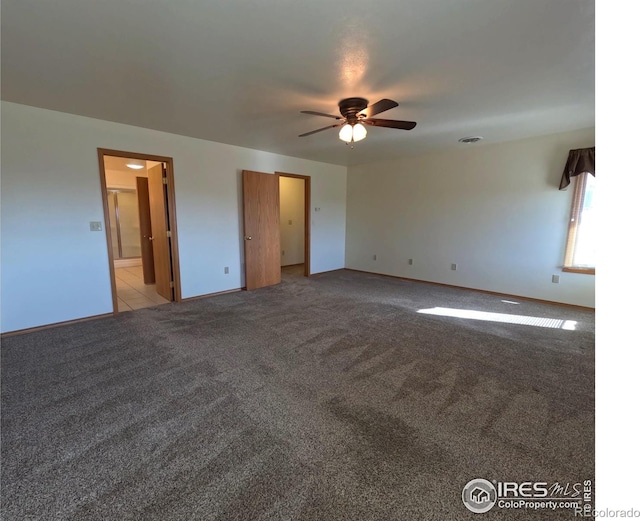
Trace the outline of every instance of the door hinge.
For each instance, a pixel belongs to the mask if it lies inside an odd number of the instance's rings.
[[[167,185],[168,183],[167,177],[163,177],[162,179],[162,183],[163,185]]]
[[[171,238],[172,236],[171,232],[169,229],[166,233],[167,238]]]
[[[171,281],[170,284],[170,288],[174,288],[174,281]]]

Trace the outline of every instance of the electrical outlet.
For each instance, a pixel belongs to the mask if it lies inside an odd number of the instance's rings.
[[[291,221],[290,219],[288,222],[289,225],[292,225],[293,223],[292,219]]]
[[[229,274],[229,267],[224,267],[224,274]]]
[[[552,283],[559,283],[560,277],[559,275],[552,275]]]
[[[373,260],[376,261],[377,260],[377,256],[375,253],[373,256]]]
[[[285,250],[282,250],[282,256],[286,255],[285,254]]]
[[[410,258],[408,261],[409,266],[410,265],[413,265],[413,259]]]
[[[102,223],[99,221],[94,221],[90,222],[90,231],[102,231]]]
[[[456,271],[457,269],[457,265],[456,263],[452,263],[451,266],[451,270]]]

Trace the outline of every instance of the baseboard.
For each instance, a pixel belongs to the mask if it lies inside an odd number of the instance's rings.
[[[110,313],[102,314],[83,318],[60,322],[29,328],[6,332],[0,334],[0,339],[12,336],[20,335],[33,332],[79,323],[114,316],[114,312]]]
[[[5,332],[0,334],[0,339],[12,336],[20,335],[33,332],[79,323],[87,321],[113,316],[124,312],[112,312],[109,313],[60,322],[12,331]],[[191,300],[196,300],[241,291],[241,287],[236,289],[228,290],[220,292],[202,295],[181,299],[179,303],[187,302]]]
[[[340,271],[347,269],[348,268],[338,268],[336,269],[318,272],[311,273],[310,275],[311,277],[314,276],[329,273]],[[356,270],[350,270],[353,271],[358,271]]]
[[[227,290],[219,292],[212,293],[201,295],[186,298],[182,298],[180,302],[186,302],[212,297],[233,293],[241,291],[246,288],[237,288],[235,289]]]
[[[550,304],[583,310],[595,311],[595,308],[586,306],[582,306],[560,302],[540,299],[505,293],[496,292],[485,290],[436,282],[397,276],[348,268],[344,268],[345,270],[372,275],[376,275],[394,279],[435,285],[455,289],[460,289],[470,291],[474,291],[485,294],[505,297],[542,303],[546,304]]]

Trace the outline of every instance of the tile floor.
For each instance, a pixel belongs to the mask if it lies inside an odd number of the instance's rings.
[[[116,268],[116,284],[118,300],[118,311],[123,312],[168,303],[170,302],[155,292],[155,285],[145,285],[143,281],[142,266]]]

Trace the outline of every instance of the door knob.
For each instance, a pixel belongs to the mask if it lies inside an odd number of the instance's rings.
[[[245,236],[245,240],[252,240],[252,237],[250,236]]]

